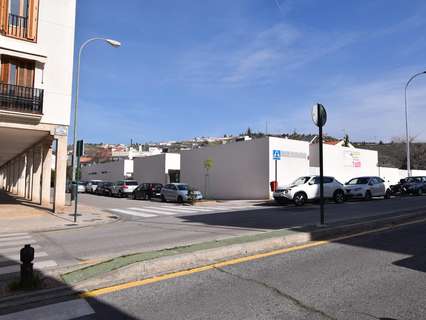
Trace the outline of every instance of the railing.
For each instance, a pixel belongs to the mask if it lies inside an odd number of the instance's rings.
[[[26,87],[0,83],[0,110],[4,110],[20,112],[38,114],[42,114],[43,108],[43,100],[44,90],[35,88]]]
[[[8,29],[7,34],[15,37],[24,38],[28,38],[28,18],[26,17],[16,15],[12,14],[9,14],[8,27]]]

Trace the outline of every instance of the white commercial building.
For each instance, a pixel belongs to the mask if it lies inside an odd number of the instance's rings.
[[[339,145],[332,145],[324,143],[323,145],[324,175],[328,176],[332,176],[342,183],[346,182],[352,178],[363,176],[379,176],[378,163],[378,153],[377,151],[354,148],[353,146],[347,147]],[[310,160],[311,174],[319,174],[319,143],[314,143],[310,145]]]
[[[95,163],[85,166],[81,168],[81,181],[100,180],[110,182],[115,182],[119,180],[125,179],[129,179],[133,177],[134,169],[134,160],[124,159],[118,159],[120,160],[103,163]]]
[[[249,140],[185,151],[181,155],[181,181],[187,183],[205,193],[208,198],[219,199],[267,199],[271,197],[270,182],[275,180],[276,173],[279,184],[288,184],[300,176],[309,174],[309,142],[271,137]],[[281,160],[273,161],[274,150],[279,153]],[[205,164],[208,159],[212,167],[207,171]]]
[[[160,183],[165,184],[173,182],[179,182],[180,180],[181,158],[180,154],[170,153],[162,153],[162,154],[144,157],[134,158],[134,179],[141,183]]]
[[[56,144],[56,168],[54,200],[53,210],[61,211],[65,203],[66,162],[67,158],[67,133],[70,122],[70,115],[72,88],[74,41],[76,0],[0,0],[0,172],[0,188],[50,208],[50,197],[52,144]]]

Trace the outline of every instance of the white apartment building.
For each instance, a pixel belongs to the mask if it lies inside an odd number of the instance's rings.
[[[52,148],[56,148],[56,172],[54,184],[53,209],[60,212],[65,203],[65,195],[67,148],[67,137],[70,120],[76,5],[76,0],[0,0],[0,177],[0,188],[47,207],[51,206],[51,168]]]

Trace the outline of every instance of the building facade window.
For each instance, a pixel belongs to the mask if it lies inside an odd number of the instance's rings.
[[[17,86],[32,88],[34,87],[34,80],[35,62],[30,60],[16,58],[5,55],[1,56],[1,72],[0,79],[2,83]]]
[[[0,0],[0,33],[5,35],[27,40],[36,41],[38,24],[38,14],[39,0]]]

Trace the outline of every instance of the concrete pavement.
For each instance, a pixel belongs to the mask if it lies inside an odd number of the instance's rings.
[[[266,232],[277,229],[290,228],[296,229],[301,226],[317,224],[319,219],[318,205],[309,205],[303,208],[260,205],[252,205],[242,210],[219,210],[181,213],[180,207],[173,204],[168,204],[171,209],[176,208],[174,215],[163,215],[149,218],[117,213],[122,218],[121,222],[101,226],[69,231],[62,231],[46,232],[37,234],[44,247],[55,256],[55,260],[61,265],[70,265],[92,260],[113,257],[119,255],[165,249],[207,241],[225,239],[237,236],[252,235]],[[410,197],[387,200],[375,200],[367,202],[350,202],[342,205],[328,204],[326,208],[327,223],[339,223],[387,215],[397,215],[409,211],[426,211],[426,197]],[[147,206],[165,205],[159,202],[149,202],[126,199],[109,198],[86,195],[80,199],[85,203],[85,198],[99,203],[99,207],[112,208],[125,208],[134,207],[142,209]],[[95,203],[86,202],[91,205]]]
[[[297,251],[282,255],[168,280],[144,286],[111,293],[90,301],[97,314],[107,319],[112,319],[102,312],[102,304],[106,304],[129,315],[134,319],[312,319],[405,319],[422,319],[426,311],[424,300],[426,288],[426,248],[418,244],[426,243],[426,223],[399,228],[392,231],[358,237],[306,250]]]
[[[342,319],[347,320],[392,319],[399,320],[422,319],[426,311],[424,303],[424,293],[426,289],[426,248],[421,244],[426,243],[426,223],[418,223],[384,231],[350,238],[307,249],[301,249],[282,254],[238,264],[218,267],[204,271],[171,277],[128,289],[112,289],[101,295],[87,299],[70,296],[24,305],[0,309],[0,320],[27,319],[39,320],[104,319],[233,319]]]

